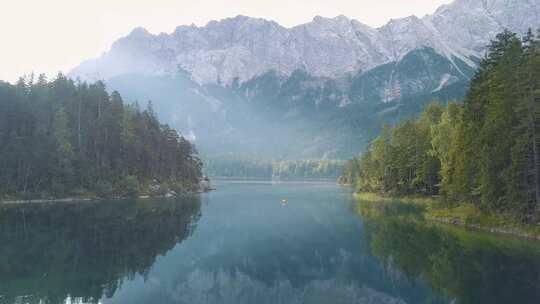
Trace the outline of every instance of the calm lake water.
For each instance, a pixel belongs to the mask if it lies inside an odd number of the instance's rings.
[[[219,190],[204,195],[173,200],[133,201],[0,207],[0,303],[235,303],[397,303],[540,303],[540,246],[533,242],[510,239],[429,224],[394,213],[368,212],[352,201],[349,190],[331,184],[271,183],[244,183],[224,182],[215,184]]]

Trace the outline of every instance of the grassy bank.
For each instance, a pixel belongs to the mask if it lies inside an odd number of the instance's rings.
[[[517,220],[511,214],[486,212],[481,210],[472,204],[461,204],[457,206],[450,206],[442,202],[436,197],[417,196],[389,197],[373,193],[354,193],[355,200],[371,203],[364,207],[370,208],[377,206],[392,210],[391,205],[398,204],[411,207],[399,210],[413,210],[426,220],[436,222],[481,230],[499,234],[510,235],[524,238],[540,240],[540,223],[528,225],[521,223]]]

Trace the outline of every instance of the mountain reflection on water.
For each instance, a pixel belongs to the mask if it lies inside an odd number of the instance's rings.
[[[409,214],[410,210],[396,214],[362,208],[352,200],[349,191],[330,184],[272,183],[239,183],[223,182],[216,184],[219,191],[177,201],[115,202],[64,206],[0,208],[1,241],[0,258],[0,303],[61,303],[65,302],[138,303],[437,303],[540,303],[540,248],[528,242],[504,239],[430,225]]]

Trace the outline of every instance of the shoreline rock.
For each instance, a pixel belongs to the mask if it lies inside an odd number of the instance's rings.
[[[120,200],[129,199],[132,197],[124,196],[120,196],[104,197],[94,196],[90,193],[86,193],[87,197],[76,197],[54,198],[17,199],[4,199],[0,198],[0,206],[5,205],[30,204],[62,203],[69,203],[88,202],[110,200]],[[216,190],[212,186],[208,177],[204,176],[199,183],[198,189],[178,192],[174,190],[168,190],[164,193],[156,194],[164,190],[161,185],[155,179],[149,187],[150,194],[140,195],[132,198],[140,199],[163,198],[172,198],[185,195],[191,195],[205,193]]]
[[[54,203],[88,203],[109,200],[113,201],[118,200],[136,199],[140,200],[166,198],[171,198],[178,197],[184,195],[193,195],[203,193],[199,191],[187,192],[178,194],[174,191],[170,191],[164,195],[153,196],[149,195],[141,195],[133,198],[127,197],[105,197],[83,198],[72,197],[68,198],[39,199],[19,200],[0,200],[0,206],[5,205],[24,205],[22,204],[32,205]]]

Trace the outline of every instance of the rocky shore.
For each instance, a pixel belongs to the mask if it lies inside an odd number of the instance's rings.
[[[51,198],[40,198],[18,199],[4,199],[0,198],[0,205],[34,204],[61,203],[80,203],[107,200],[120,200],[132,198],[135,197],[122,196],[115,196],[101,197],[91,193],[87,193],[77,197]],[[163,198],[172,198],[184,195],[191,195],[209,192],[215,190],[212,186],[209,177],[203,177],[198,185],[198,189],[194,190],[177,191],[168,189],[166,189],[155,181],[148,187],[148,193],[135,196],[138,199]]]

